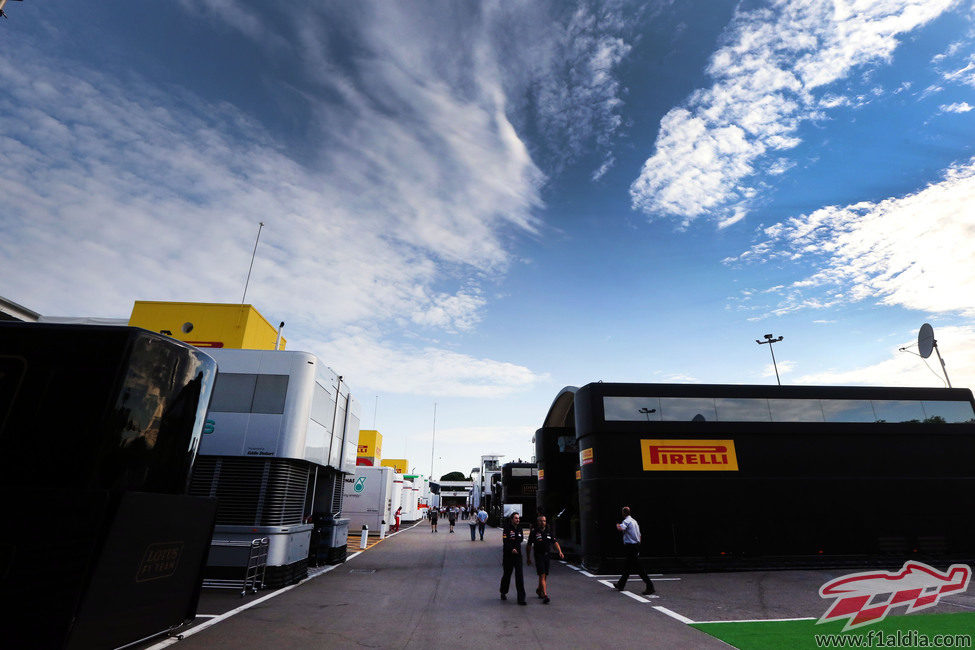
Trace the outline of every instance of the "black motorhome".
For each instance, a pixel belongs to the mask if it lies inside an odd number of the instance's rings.
[[[510,462],[502,465],[501,474],[502,514],[511,512],[513,507],[521,513],[521,523],[523,527],[530,527],[535,521],[537,509],[536,505],[538,482],[537,467],[536,463]]]
[[[643,530],[643,553],[656,568],[705,569],[862,564],[897,564],[907,557],[953,560],[975,559],[975,522],[958,505],[975,502],[975,410],[971,390],[955,389],[593,383],[560,391],[535,439],[539,470],[539,507],[554,513],[566,510],[556,529],[568,549],[582,555],[585,566],[600,573],[617,566],[623,552],[616,526],[622,505],[630,505]]]
[[[0,526],[0,599],[4,604],[0,617],[9,647],[118,647],[164,631],[195,617],[205,559],[214,522],[217,500],[184,495],[200,441],[216,369],[215,361],[201,351],[164,336],[129,327],[0,323],[0,486],[4,494],[3,522]]]

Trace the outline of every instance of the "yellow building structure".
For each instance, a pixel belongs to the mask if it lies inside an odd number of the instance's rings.
[[[360,430],[358,442],[357,465],[370,466],[379,466],[381,459],[382,436],[378,430]]]
[[[277,328],[264,318],[252,305],[244,304],[136,301],[128,325],[138,327],[165,334],[199,348],[222,348],[268,350],[274,350],[278,334]],[[282,337],[279,349],[285,350],[286,340]]]
[[[409,464],[407,459],[385,459],[381,461],[381,466],[385,466],[394,468],[394,472],[400,474],[409,474],[408,470]]]

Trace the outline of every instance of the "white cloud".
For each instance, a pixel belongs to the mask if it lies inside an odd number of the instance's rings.
[[[929,357],[926,362],[914,354],[900,351],[901,346],[910,348],[917,341],[905,338],[904,342],[891,349],[888,358],[866,366],[855,368],[836,369],[804,375],[797,379],[797,383],[817,385],[874,385],[897,386],[933,386],[938,387],[946,385],[936,355]],[[954,387],[972,387],[975,383],[975,327],[944,326],[935,328],[940,352],[945,360],[947,371]]]
[[[355,388],[382,393],[401,393],[450,397],[475,397],[494,398],[524,392],[547,380],[548,375],[536,373],[521,365],[473,357],[469,355],[432,347],[410,347],[379,340],[370,332],[348,328],[344,332],[330,339],[308,341],[314,350],[321,350],[322,357],[334,368],[352,368],[356,373],[349,380]]]
[[[796,163],[786,158],[778,158],[768,167],[767,173],[771,175],[780,175],[785,173],[794,167]]]
[[[964,45],[964,41],[959,40],[951,43],[944,52],[942,52],[934,56],[931,60],[932,63],[939,63],[946,59],[955,55]]]
[[[975,86],[975,54],[967,60],[967,64],[960,68],[945,72],[942,76],[943,80],[947,82],[961,83],[966,85]]]
[[[787,360],[778,360],[776,364],[769,363],[763,368],[762,375],[764,377],[776,377],[776,367],[780,377],[793,371],[795,367],[795,363]]]
[[[592,177],[592,181],[598,181],[610,170],[615,163],[615,157],[610,154],[603,162],[598,169],[593,172]]]
[[[832,206],[764,228],[765,238],[734,261],[748,263],[779,260],[814,263],[817,271],[773,292],[781,296],[777,305],[758,307],[777,315],[803,309],[819,309],[866,300],[932,313],[952,312],[975,317],[975,269],[966,243],[975,238],[975,159],[948,169],[943,179],[909,195],[888,199],[877,203],[863,202],[842,207]]]
[[[966,102],[962,102],[960,103],[954,103],[946,105],[940,105],[939,110],[943,113],[967,113],[975,108]]]
[[[486,302],[478,289],[457,292],[453,295],[441,293],[429,298],[418,305],[418,309],[412,314],[411,319],[414,323],[430,327],[437,327],[450,331],[468,331],[474,328],[479,320],[479,312]]]
[[[754,190],[747,185],[761,158],[791,149],[800,143],[796,133],[801,122],[850,100],[826,95],[822,104],[814,98],[817,90],[848,75],[858,65],[889,60],[898,43],[898,36],[924,25],[953,5],[953,0],[898,0],[857,4],[778,0],[768,8],[738,11],[725,34],[725,43],[712,57],[707,71],[715,80],[714,86],[691,94],[686,106],[674,108],[663,117],[653,153],[630,188],[633,205],[653,218],[662,215],[678,217],[684,225],[704,214],[727,220],[726,212],[747,207]]]

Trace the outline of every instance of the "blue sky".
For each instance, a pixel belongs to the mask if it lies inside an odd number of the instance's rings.
[[[708,2],[318,2],[286,7],[243,0],[183,0],[172,3],[17,2],[0,28],[0,294],[44,314],[125,317],[138,300],[238,301],[259,221],[266,222],[247,298],[272,321],[286,320],[290,348],[312,351],[347,378],[362,404],[364,426],[382,430],[386,456],[408,455],[419,472],[429,472],[434,403],[438,405],[434,474],[473,467],[482,452],[529,458],[531,437],[560,387],[598,381],[774,383],[764,333],[785,335],[775,351],[784,383],[942,386],[934,365],[897,349],[912,344],[921,323],[932,322],[954,385],[975,384],[975,24],[972,0]]]

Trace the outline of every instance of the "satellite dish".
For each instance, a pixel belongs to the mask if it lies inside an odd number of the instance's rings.
[[[918,336],[918,345],[919,353],[922,358],[929,358],[934,348],[935,342],[933,329],[931,325],[925,323],[920,328]]]

